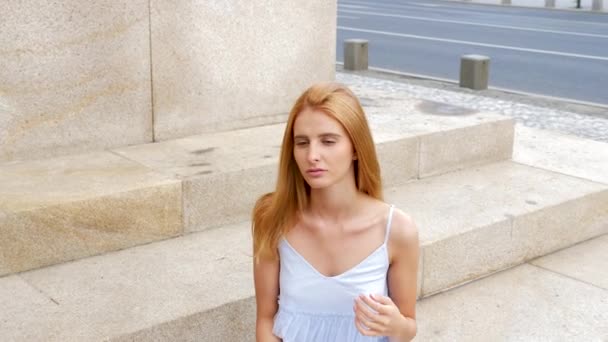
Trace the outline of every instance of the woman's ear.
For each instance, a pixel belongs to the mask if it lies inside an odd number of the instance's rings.
[[[355,152],[353,155],[353,159],[352,157],[353,160],[357,160],[357,156]]]

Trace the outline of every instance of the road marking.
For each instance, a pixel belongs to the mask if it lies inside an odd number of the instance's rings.
[[[383,13],[371,12],[364,12],[353,10],[340,10],[353,14],[360,14],[374,16],[391,17],[435,22],[450,23],[466,25],[490,27],[516,30],[540,32],[560,34],[591,37],[600,38],[608,38],[608,35],[603,35],[597,34],[573,32],[554,30],[527,28],[513,26],[488,24],[477,23],[462,21],[442,19],[437,19],[422,17]]]
[[[338,3],[338,7],[354,8],[357,9],[368,9],[371,7],[356,5],[339,4]]]
[[[411,4],[416,6],[431,7],[442,7],[442,5],[434,4],[429,4],[417,3],[413,3]]]
[[[360,17],[351,16],[345,15],[338,15],[337,17],[338,19],[342,18],[349,19],[359,19]]]
[[[376,34],[400,37],[434,41],[438,41],[458,44],[493,48],[511,50],[544,54],[555,55],[595,60],[608,61],[608,57],[578,54],[547,50],[533,49],[502,45],[481,43],[468,41],[432,37],[399,33],[374,30],[362,29],[350,27],[338,26],[337,28],[341,30]]]

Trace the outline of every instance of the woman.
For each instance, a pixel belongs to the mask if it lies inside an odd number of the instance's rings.
[[[320,83],[308,88],[298,99],[290,112],[283,139],[276,190],[258,199],[253,211],[254,277],[257,309],[256,324],[257,341],[309,342],[342,341],[410,341],[416,334],[415,312],[418,257],[419,253],[417,227],[408,215],[382,201],[380,170],[371,133],[361,105],[355,95],[345,86],[335,83]]]

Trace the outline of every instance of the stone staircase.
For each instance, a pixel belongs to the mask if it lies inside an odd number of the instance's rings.
[[[50,159],[0,164],[0,303],[4,309],[0,314],[0,336],[7,340],[26,341],[253,341],[254,307],[249,215],[255,198],[273,188],[283,125],[271,125]],[[422,249],[418,293],[423,298],[608,232],[608,178],[602,174],[603,166],[568,163],[567,157],[539,152],[538,145],[564,143],[558,151],[581,150],[581,146],[521,128],[516,131],[513,119],[396,94],[352,87],[360,95],[369,118],[382,167],[386,199],[412,215],[419,226]],[[523,138],[514,153],[514,136]],[[582,173],[595,166],[598,171],[592,175]]]

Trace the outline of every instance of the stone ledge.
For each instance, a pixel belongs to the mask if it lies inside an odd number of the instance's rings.
[[[88,331],[83,327],[74,330],[74,336],[62,336],[63,340],[77,340],[79,335],[96,336],[90,340],[162,340],[241,341],[252,337],[254,312],[250,228],[247,221],[159,242],[23,273],[18,276],[28,288],[9,290],[8,281],[13,282],[16,276],[0,278],[0,298],[12,304],[0,316],[0,321],[9,323],[0,327],[0,335],[22,340],[33,331],[46,331],[49,322],[46,316],[30,316],[20,325],[13,319],[32,309],[30,303],[15,303],[8,291],[26,291],[31,286],[64,311],[62,319],[87,322]],[[608,232],[608,186],[510,162],[502,162],[412,182],[386,191],[388,200],[407,212],[412,213],[420,229],[423,258],[421,273],[421,295],[426,296],[524,261],[537,251],[543,253]],[[575,227],[570,220],[564,221],[572,233],[557,242],[553,236],[564,228],[557,223],[573,211],[578,224],[589,224],[589,227]]]

